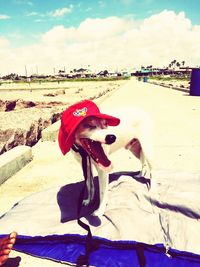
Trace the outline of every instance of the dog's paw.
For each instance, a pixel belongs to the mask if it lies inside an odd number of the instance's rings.
[[[148,190],[152,189],[151,188],[151,179],[146,179],[146,185]]]
[[[155,179],[152,179],[151,182],[150,192],[154,193],[158,193],[158,187],[156,182]]]
[[[96,210],[91,214],[94,216],[98,217],[102,217],[104,215],[105,211],[105,209],[101,208],[100,208]]]
[[[141,170],[139,175],[142,177],[146,178],[146,179],[150,180],[149,185],[149,189],[151,186],[151,181],[153,176],[152,173],[152,169],[147,166],[145,163],[142,167],[142,170]]]
[[[140,172],[141,177],[150,178],[151,178],[151,173],[147,165],[144,164],[142,167],[142,170]]]

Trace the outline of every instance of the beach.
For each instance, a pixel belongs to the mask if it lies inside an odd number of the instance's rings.
[[[92,100],[101,99],[106,95],[111,94],[127,81],[124,80],[115,80],[117,81],[87,82],[73,82],[67,81],[51,82],[17,83],[4,83],[0,85],[0,155],[17,145],[26,145],[33,146],[40,139],[42,130],[43,130],[50,125],[60,119],[61,112],[71,104],[88,98]]]
[[[125,81],[117,90],[115,90],[110,94],[105,95],[102,99],[96,100],[99,105],[102,112],[105,112],[111,108],[115,108],[123,106],[136,106],[143,109],[148,112],[154,124],[154,137],[153,144],[155,152],[155,177],[166,170],[173,173],[182,172],[186,175],[191,172],[198,172],[200,169],[199,161],[200,155],[200,130],[199,123],[200,111],[199,104],[200,98],[190,96],[186,93],[143,82],[139,82],[133,78],[129,81]],[[83,180],[81,168],[70,153],[65,156],[61,154],[57,141],[39,141],[36,145],[32,147],[33,160],[12,177],[0,186],[0,216],[7,211],[17,202],[24,198],[36,192],[48,189],[54,186],[62,186],[66,184]],[[112,158],[115,166],[114,171],[127,170],[137,170],[140,164],[126,150],[116,152]],[[21,258],[19,266],[23,267],[32,266],[36,266],[40,267],[45,266],[51,267],[58,266],[63,266],[62,264],[29,256],[12,250],[10,257],[12,259],[17,257]],[[87,93],[83,97],[88,97]],[[76,100],[81,99],[77,96]]]

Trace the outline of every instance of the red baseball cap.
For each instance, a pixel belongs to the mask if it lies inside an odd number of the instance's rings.
[[[116,126],[120,123],[120,119],[106,114],[101,113],[99,109],[95,103],[89,100],[84,100],[80,102],[79,102],[68,107],[63,113],[61,119],[61,125],[59,130],[58,139],[59,145],[61,150],[64,155],[68,152],[72,146],[74,142],[74,139],[75,131],[80,122],[84,119],[88,117],[93,116],[104,119],[106,119],[109,126]]]

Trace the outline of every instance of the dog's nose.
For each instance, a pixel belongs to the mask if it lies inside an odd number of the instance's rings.
[[[106,134],[105,140],[106,144],[111,144],[115,142],[116,138],[116,136],[111,134],[107,135]]]

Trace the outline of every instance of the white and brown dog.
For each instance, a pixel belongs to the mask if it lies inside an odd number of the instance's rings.
[[[109,111],[113,116],[102,114],[93,101],[85,100],[74,105],[67,109],[63,114],[61,121],[61,125],[59,133],[59,144],[63,154],[66,154],[73,145],[77,147],[82,147],[93,161],[91,161],[96,168],[98,174],[99,186],[99,194],[100,203],[99,207],[94,213],[94,215],[99,216],[103,215],[105,211],[107,202],[108,181],[108,175],[111,171],[113,166],[112,162],[108,158],[110,154],[122,148],[130,150],[141,162],[141,175],[148,178],[151,178],[152,167],[153,163],[152,134],[152,124],[148,115],[142,110],[134,108],[124,108],[117,110]],[[84,201],[87,206],[94,197],[94,192],[93,183],[87,181],[88,199]],[[75,157],[80,161],[79,153],[75,153]]]

